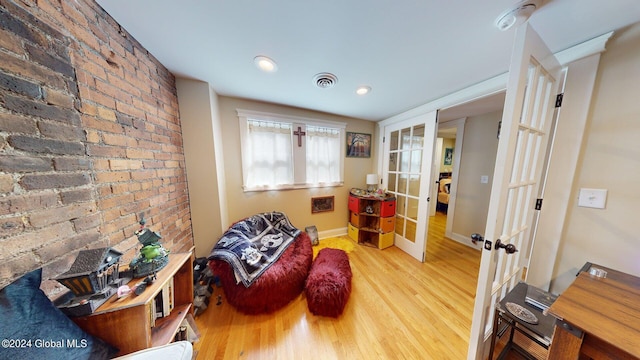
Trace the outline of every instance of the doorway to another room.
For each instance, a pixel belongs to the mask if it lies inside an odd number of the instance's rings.
[[[444,224],[444,237],[471,247],[479,248],[470,241],[470,235],[485,227],[498,141],[498,135],[504,102],[505,93],[501,92],[466,103],[440,110],[438,114],[438,122],[437,137],[433,170],[433,190],[431,194],[430,219],[437,216]]]

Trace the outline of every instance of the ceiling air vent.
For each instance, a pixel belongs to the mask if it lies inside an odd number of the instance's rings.
[[[323,89],[327,89],[332,87],[336,84],[338,80],[336,76],[330,73],[320,73],[315,75],[313,80],[316,86]]]

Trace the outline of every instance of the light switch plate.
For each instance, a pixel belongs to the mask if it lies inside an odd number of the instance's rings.
[[[483,184],[487,184],[489,179],[489,176],[487,175],[481,175],[481,183]]]
[[[604,209],[605,207],[607,195],[607,189],[599,189],[581,188],[580,191],[578,201],[578,206],[582,207],[586,207]]]

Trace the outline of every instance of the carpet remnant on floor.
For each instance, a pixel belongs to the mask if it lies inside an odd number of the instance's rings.
[[[322,239],[319,240],[319,244],[317,246],[313,246],[313,258],[315,258],[320,250],[326,248],[330,248],[339,249],[343,250],[348,253],[356,249],[357,243],[347,236],[345,234],[344,236],[340,236]]]

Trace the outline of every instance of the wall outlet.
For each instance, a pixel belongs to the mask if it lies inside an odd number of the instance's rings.
[[[586,207],[604,209],[605,207],[607,195],[607,189],[599,189],[581,188],[579,194],[578,202],[578,206],[582,207]]]

